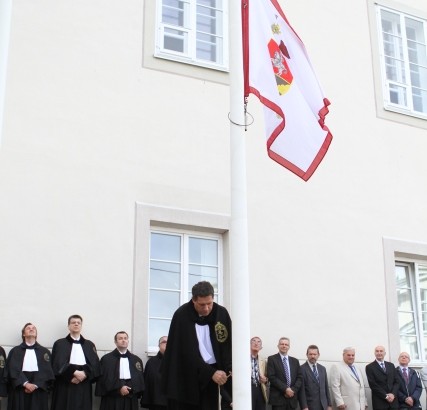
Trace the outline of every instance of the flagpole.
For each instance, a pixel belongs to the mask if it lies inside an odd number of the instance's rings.
[[[244,108],[242,34],[241,11],[241,1],[233,0],[229,2],[229,27],[230,85],[230,144],[231,178],[231,227],[230,231],[231,289],[231,310],[233,322],[233,343],[232,347],[233,359],[233,410],[247,410],[251,408],[251,389],[250,378],[251,373],[250,350],[250,318],[249,287],[248,250],[247,206],[246,177],[246,159],[245,130],[242,126],[245,122]]]

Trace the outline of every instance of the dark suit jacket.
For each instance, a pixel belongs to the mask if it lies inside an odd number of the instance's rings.
[[[301,370],[303,381],[303,385],[299,392],[299,396],[298,396],[301,409],[307,408],[310,410],[325,410],[328,406],[332,406],[331,401],[326,371],[325,367],[317,363],[316,365],[319,376],[319,381],[317,381],[312,369],[312,365],[306,362],[301,366]]]
[[[407,386],[400,367],[397,367],[397,372],[398,376],[399,384],[398,396],[399,408],[410,408],[405,402],[406,397],[410,397],[415,401],[412,409],[421,408],[420,399],[423,389],[421,379],[419,375],[414,369],[408,368],[408,379],[409,381]]]
[[[399,407],[397,396],[399,388],[399,384],[396,367],[392,363],[384,361],[386,369],[385,373],[379,364],[375,361],[366,366],[366,374],[372,393],[372,405],[374,410],[379,409],[395,409]],[[395,396],[395,400],[389,404],[385,398],[388,393],[391,393]]]
[[[281,357],[279,353],[278,353],[269,357],[267,363],[267,374],[270,384],[270,390],[269,403],[274,406],[285,406],[294,409],[298,407],[298,393],[302,385],[302,376],[299,362],[296,358],[288,356],[288,361],[290,369],[291,385],[290,387],[295,393],[294,397],[290,398],[285,397],[285,391],[287,387],[284,370]]]

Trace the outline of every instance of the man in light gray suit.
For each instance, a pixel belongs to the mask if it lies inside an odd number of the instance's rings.
[[[343,362],[333,365],[330,370],[330,384],[333,400],[339,410],[365,410],[368,406],[365,394],[365,386],[361,371],[354,365],[355,355],[355,349],[351,347],[348,347],[343,350]]]
[[[301,367],[301,371],[303,379],[303,386],[299,392],[299,402],[301,410],[331,410],[332,407],[326,371],[325,367],[317,363],[317,361],[320,355],[318,347],[315,345],[308,346],[306,354],[307,360]]]

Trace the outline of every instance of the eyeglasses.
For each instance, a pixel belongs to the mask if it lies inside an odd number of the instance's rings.
[[[161,341],[160,344],[164,344],[168,342],[164,340],[165,341]]]

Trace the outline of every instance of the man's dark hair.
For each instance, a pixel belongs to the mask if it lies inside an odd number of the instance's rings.
[[[34,325],[30,322],[29,322],[27,323],[26,323],[22,329],[21,334],[23,342],[25,342],[24,332],[27,326],[32,325]],[[36,338],[37,340],[37,336],[36,334]]]
[[[214,297],[214,289],[210,282],[206,281],[202,281],[195,284],[192,288],[192,299],[196,301],[198,297],[205,297],[210,296]]]
[[[320,354],[318,346],[314,345],[309,345],[307,349],[306,354],[308,354],[309,350],[317,350],[317,353]]]
[[[81,322],[83,322],[83,318],[79,315],[75,314],[76,315],[71,315],[68,319],[68,325],[69,325],[72,319],[80,319]]]
[[[117,336],[120,334],[126,334],[127,337],[129,338],[129,337],[126,331],[120,331],[116,333],[114,337],[114,341],[117,341]]]

